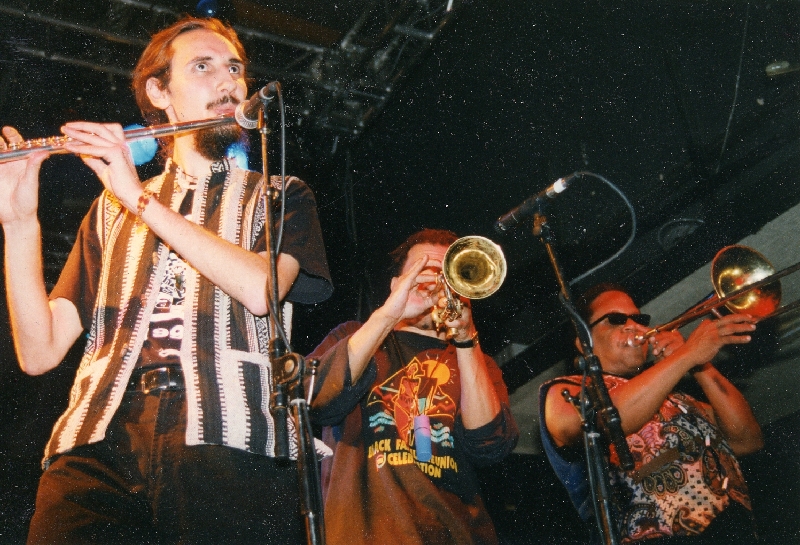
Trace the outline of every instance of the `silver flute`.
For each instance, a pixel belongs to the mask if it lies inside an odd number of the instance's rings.
[[[234,116],[223,116],[204,120],[164,124],[141,128],[124,130],[125,139],[129,142],[149,138],[157,138],[167,136],[175,136],[203,129],[211,128],[236,123]],[[8,144],[5,151],[0,151],[0,163],[16,160],[35,152],[42,151],[47,151],[52,154],[69,153],[63,146],[75,140],[67,136],[52,136],[52,137],[32,139],[15,144]]]

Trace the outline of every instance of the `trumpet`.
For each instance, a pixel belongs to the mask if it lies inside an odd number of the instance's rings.
[[[721,317],[718,309],[724,306],[733,313],[748,313],[758,320],[773,316],[796,307],[795,303],[779,309],[782,294],[779,279],[800,269],[800,262],[777,272],[765,257],[754,249],[740,245],[732,245],[723,248],[715,255],[711,265],[711,279],[715,294],[666,323],[652,328],[644,334],[634,336],[632,340],[641,345],[659,332],[675,330],[709,314]]]
[[[469,299],[480,299],[488,297],[496,292],[504,281],[507,269],[506,260],[500,246],[485,237],[477,236],[467,236],[457,240],[448,247],[443,259],[442,270],[438,277],[433,293],[445,292],[446,304],[444,308],[434,305],[431,312],[431,317],[439,330],[443,328],[445,322],[459,318],[462,313],[462,301],[454,293]],[[449,340],[456,332],[453,328],[449,328],[446,335]]]
[[[127,142],[151,138],[158,138],[166,136],[175,136],[195,131],[236,123],[234,116],[220,116],[220,117],[203,120],[163,124],[141,128],[124,130],[124,135]],[[53,154],[69,153],[64,146],[74,140],[70,137],[64,136],[52,136],[52,137],[32,139],[16,144],[9,144],[6,151],[0,152],[0,163],[11,161],[39,151],[47,151]]]

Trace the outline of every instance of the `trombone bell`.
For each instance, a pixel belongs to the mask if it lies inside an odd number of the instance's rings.
[[[724,248],[719,251],[712,262],[711,271],[711,279],[716,293],[721,299],[735,291],[775,274],[774,268],[764,256],[755,250],[746,246],[738,245],[732,245]],[[776,281],[746,292],[724,304],[733,313],[746,313],[758,318],[769,315],[779,307],[781,299],[781,283]]]
[[[800,269],[800,262],[777,273],[767,259],[757,251],[743,245],[731,245],[721,249],[712,260],[711,269],[711,279],[716,295],[693,307],[669,322],[651,329],[643,335],[637,335],[634,340],[641,342],[661,331],[670,331],[681,327],[711,312],[716,313],[716,309],[724,305],[734,313],[746,313],[758,319],[776,315],[796,306],[796,302],[779,309],[781,298],[781,289],[780,278]]]

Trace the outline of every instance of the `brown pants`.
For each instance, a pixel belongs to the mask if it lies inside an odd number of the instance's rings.
[[[36,503],[36,509],[30,527],[28,543],[269,543],[280,544],[303,543],[305,539],[299,509],[297,472],[294,463],[280,465],[273,459],[222,446],[185,446],[186,409],[184,391],[159,391],[148,394],[127,392],[102,442],[77,448],[56,458],[41,477]]]

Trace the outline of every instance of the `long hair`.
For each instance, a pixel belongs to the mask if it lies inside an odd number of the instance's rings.
[[[247,58],[243,47],[235,31],[229,26],[218,19],[210,18],[199,18],[187,16],[155,34],[141,56],[133,72],[132,87],[136,101],[144,118],[148,125],[166,124],[168,120],[166,113],[152,104],[147,94],[147,83],[152,77],[157,80],[160,89],[165,89],[170,82],[171,74],[171,62],[174,52],[172,46],[174,40],[183,33],[198,29],[204,29],[213,32],[230,41],[243,63],[247,64]],[[167,139],[167,148],[171,147],[172,139]]]

